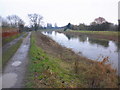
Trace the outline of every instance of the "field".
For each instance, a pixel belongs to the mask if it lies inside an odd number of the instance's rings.
[[[118,84],[118,79],[116,74],[116,70],[112,69],[111,66],[112,65],[105,64],[101,62],[93,61],[84,57],[80,56],[76,54],[70,49],[63,47],[59,45],[54,41],[46,36],[43,35],[39,32],[32,32],[31,41],[31,45],[29,54],[30,58],[28,69],[28,71],[26,83],[26,87],[33,88],[114,88],[118,87],[117,82]]]
[[[114,31],[82,31],[72,30],[68,30],[64,32],[63,30],[59,30],[58,32],[67,33],[73,35],[87,35],[91,37],[105,40],[112,40],[118,42],[120,42],[119,36],[120,38],[120,32]]]
[[[93,34],[103,35],[112,36],[116,36],[120,35],[120,32],[114,31],[73,31],[76,32],[86,33]]]

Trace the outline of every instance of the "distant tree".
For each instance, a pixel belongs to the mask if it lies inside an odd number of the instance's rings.
[[[101,24],[92,24],[89,26],[89,30],[98,31],[116,31],[117,29],[116,30],[117,26],[112,23],[108,22],[105,22]]]
[[[51,23],[47,23],[47,27],[48,29],[52,28],[52,24]]]
[[[77,25],[71,25],[71,28],[69,29],[75,30],[79,30],[79,26]]]
[[[37,31],[41,23],[41,20],[44,18],[40,15],[35,13],[33,14],[28,14],[28,16],[30,20],[31,26],[35,29],[33,30]]]
[[[12,16],[7,16],[8,23],[9,23],[11,27],[13,24],[13,23],[12,19],[13,21]]]
[[[78,28],[79,26],[79,30],[86,30],[87,29],[85,24],[83,23],[84,24],[79,24]]]
[[[8,23],[9,23],[11,27],[19,27],[20,24],[24,24],[23,25],[25,24],[23,20],[19,17],[16,15],[10,15],[12,16],[7,16]]]
[[[120,31],[120,18],[118,21],[118,31]]]
[[[69,23],[65,26],[64,31],[66,31],[67,29],[71,29],[72,27],[71,23]]]
[[[2,17],[0,15],[0,26],[2,26]]]
[[[71,27],[71,23],[68,23],[67,28],[70,29]]]
[[[93,22],[90,23],[90,25],[96,25],[97,23],[93,21]]]
[[[96,18],[89,26],[88,30],[99,31],[116,31],[117,29],[117,25],[114,25],[114,24],[107,21],[102,17],[98,17],[100,18]]]
[[[9,27],[10,26],[6,19],[0,16],[0,20],[2,28],[3,27]]]
[[[56,29],[58,27],[56,23],[55,22],[54,26]]]
[[[19,31],[20,33],[24,31],[24,25],[23,24],[19,24]]]
[[[93,21],[97,24],[101,24],[106,22],[106,21],[103,17],[99,17],[97,18]]]

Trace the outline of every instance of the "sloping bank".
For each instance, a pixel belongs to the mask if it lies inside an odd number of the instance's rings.
[[[112,69],[110,65],[105,65],[101,63],[90,60],[75,54],[74,52],[69,49],[65,48],[61,46],[51,39],[44,35],[39,32],[32,32],[31,39],[31,44],[29,56],[30,56],[30,60],[28,70],[26,85],[26,87],[33,88],[89,88],[87,87],[92,88],[98,87],[101,88],[113,88],[117,87],[118,83],[118,78],[117,78],[115,70]]]

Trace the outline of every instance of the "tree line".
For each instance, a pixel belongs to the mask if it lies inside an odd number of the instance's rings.
[[[62,27],[58,27],[56,23],[55,22],[54,28],[51,23],[47,23],[47,26],[45,27],[42,26],[43,21],[41,20],[43,20],[43,16],[42,16],[38,14],[34,13],[35,14],[28,14],[29,21],[30,25],[29,27],[24,25],[26,24],[25,23],[19,16],[15,15],[10,15],[5,18],[4,18],[0,16],[0,20],[2,23],[2,27],[8,27],[19,28],[19,32],[22,32],[23,30],[26,31],[34,30],[36,31],[40,29],[51,29],[62,28]],[[99,18],[94,19],[94,21],[89,24],[91,25],[87,25],[83,23],[81,23],[78,25],[74,25],[70,23],[67,23],[69,24],[63,27],[64,29],[65,30],[69,29],[76,30],[83,30],[98,31],[118,31],[118,30],[120,26],[120,19],[119,21],[119,25],[116,25],[105,20],[105,18],[101,17],[97,17]]]
[[[55,22],[54,28],[51,23],[47,23],[47,26],[46,27],[41,25],[44,23],[43,20],[43,16],[39,14],[33,13],[35,14],[28,14],[29,22],[29,26],[25,26],[25,23],[19,16],[15,15],[10,15],[5,18],[4,18],[0,16],[0,20],[2,23],[2,27],[16,28],[20,28],[19,29],[20,32],[24,31],[28,31],[35,30],[36,31],[42,29],[53,29],[58,28],[57,24]]]
[[[42,28],[41,22],[43,18],[41,15],[35,13],[33,14],[28,14],[29,22],[30,22],[30,26],[28,27],[29,26],[25,26],[25,23],[19,16],[15,15],[10,15],[5,18],[4,18],[0,16],[1,25],[4,29],[4,27],[15,28],[19,28],[19,32],[22,32],[24,30],[32,30],[32,29],[36,31],[41,28]]]
[[[74,25],[70,23],[67,23],[69,24],[64,27],[65,29],[64,30],[70,29],[75,30],[83,30],[96,31],[118,31],[118,25],[114,25],[114,24],[107,21],[102,17],[100,17],[96,18],[92,23],[91,21],[90,25],[86,25],[83,23],[78,24],[80,25]],[[120,25],[120,24],[119,23],[119,25]]]

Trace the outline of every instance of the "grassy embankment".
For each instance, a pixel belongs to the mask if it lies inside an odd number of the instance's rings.
[[[28,70],[27,80],[29,80],[26,83],[26,87],[33,88],[89,88],[87,87],[93,88],[97,87],[102,88],[112,88],[117,87],[118,81],[115,70],[112,69],[110,65],[106,65],[103,63],[93,61],[80,56],[75,54],[74,52],[69,49],[65,48],[62,47],[55,42],[49,38],[43,35],[39,32],[33,32],[31,38],[30,56],[30,60]]]
[[[66,33],[74,35],[87,35],[91,37],[92,39],[92,37],[95,38],[104,40],[108,40],[119,41],[120,43],[120,40],[117,38],[120,37],[120,32],[114,31],[82,31],[72,30],[68,30],[65,32],[62,31],[63,33]],[[61,31],[60,31],[60,32],[61,32]]]

